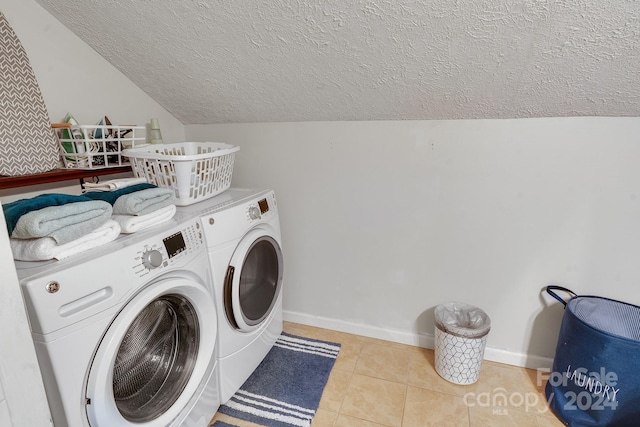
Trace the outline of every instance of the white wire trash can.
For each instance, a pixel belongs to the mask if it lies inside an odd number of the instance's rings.
[[[473,384],[478,380],[484,355],[487,340],[491,325],[489,316],[480,308],[467,304],[455,302],[451,302],[440,305],[435,308],[435,368],[437,373],[446,380],[454,384],[465,385]]]

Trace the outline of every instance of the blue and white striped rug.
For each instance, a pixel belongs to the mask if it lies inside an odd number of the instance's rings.
[[[219,408],[219,412],[240,419],[271,427],[304,427],[310,425],[317,409],[326,383],[340,348],[339,344],[295,336],[283,332],[273,347],[259,366],[228,402]]]

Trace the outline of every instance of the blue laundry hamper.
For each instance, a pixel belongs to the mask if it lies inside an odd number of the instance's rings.
[[[569,427],[640,426],[640,307],[630,304],[598,296],[579,296],[570,290],[560,286],[548,286],[545,291],[565,305],[553,366],[545,391],[549,407]],[[555,291],[562,291],[572,296],[567,302]]]

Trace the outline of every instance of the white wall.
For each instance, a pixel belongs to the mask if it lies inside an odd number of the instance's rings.
[[[236,158],[233,186],[274,187],[279,201],[285,257],[285,309],[288,319],[430,347],[433,343],[433,307],[453,299],[482,307],[493,319],[486,358],[532,367],[548,364],[554,353],[563,306],[541,295],[541,288],[552,283],[564,284],[580,294],[600,294],[640,304],[640,209],[640,143],[640,118],[559,118],[512,120],[292,123],[186,126],[187,140],[224,141],[242,147]]]

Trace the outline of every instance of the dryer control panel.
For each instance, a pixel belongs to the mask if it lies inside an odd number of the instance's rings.
[[[250,222],[262,219],[266,216],[269,217],[274,212],[276,204],[275,197],[275,193],[271,192],[264,197],[259,199],[248,204],[246,208],[246,214],[247,218]]]
[[[278,223],[278,208],[276,202],[274,190],[268,190],[260,192],[251,198],[245,198],[239,201],[229,205],[216,205],[216,209],[203,215],[201,218],[206,243],[209,249],[239,239],[251,228],[260,224],[264,224],[273,226]]]
[[[159,272],[172,265],[175,261],[180,259],[185,256],[193,255],[197,251],[204,246],[204,239],[199,221],[193,221],[166,235],[150,241],[144,242],[138,249],[134,258],[133,269],[135,275],[139,277],[143,277],[156,270]]]

